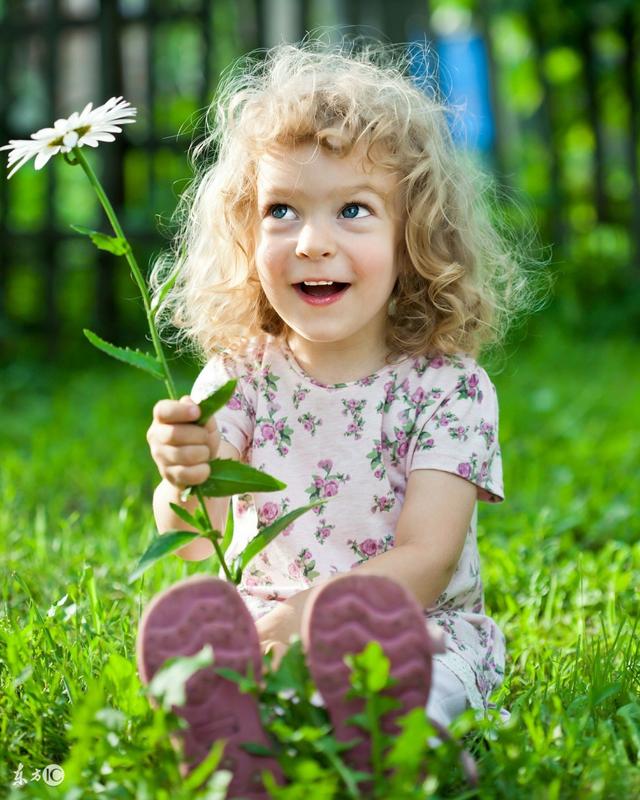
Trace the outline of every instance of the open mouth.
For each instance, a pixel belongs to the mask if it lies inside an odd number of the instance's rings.
[[[293,285],[304,293],[313,297],[324,298],[340,293],[351,285],[348,283],[334,282],[330,284],[311,285],[307,285],[303,282]]]

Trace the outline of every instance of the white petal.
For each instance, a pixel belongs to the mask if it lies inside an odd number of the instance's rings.
[[[10,150],[8,157],[8,167],[12,167],[12,165],[16,165],[9,175],[10,178],[12,174],[37,153],[40,148],[37,144],[29,140],[11,140],[13,142],[0,148]]]
[[[31,138],[37,141],[45,139],[51,139],[56,138],[60,135],[58,130],[51,128],[44,128],[32,134],[31,133]]]
[[[25,163],[31,159],[34,154],[33,151],[29,153],[23,153],[17,164],[13,168],[9,173],[7,177],[11,178],[16,171],[22,167]],[[11,166],[11,160],[10,163]]]
[[[80,144],[88,144],[91,146],[97,146],[97,143],[102,142],[108,142],[115,141],[115,138],[112,134],[99,131],[91,131],[80,139]],[[91,143],[95,141],[95,145]]]
[[[61,149],[58,147],[52,147],[54,148],[49,148],[45,151],[41,151],[37,154],[34,165],[35,169],[38,170],[45,166],[52,156],[56,154]]]
[[[33,141],[32,143],[31,140],[15,140],[11,139],[13,140],[9,140],[9,143],[0,147],[0,150],[5,150],[23,148],[29,145],[33,145]]]
[[[17,148],[12,151],[9,155],[8,160],[8,164],[10,165],[17,161],[25,156],[29,158],[33,156],[38,152],[38,148]]]
[[[118,126],[114,125],[92,125],[91,128],[92,131],[102,131],[114,133],[120,133],[122,129]]]
[[[109,98],[103,105],[94,109],[92,102],[87,103],[81,112],[74,112],[67,118],[56,119],[52,127],[43,128],[31,134],[29,140],[10,140],[9,144],[2,146],[0,150],[9,150],[8,166],[18,162],[9,177],[30,158],[36,156],[36,169],[40,169],[54,155],[60,152],[67,153],[75,146],[87,145],[96,148],[99,142],[110,142],[115,140],[113,134],[122,132],[122,125],[135,122],[137,110],[120,96]],[[86,134],[78,139],[78,128],[88,128]],[[52,142],[61,142],[54,146]]]

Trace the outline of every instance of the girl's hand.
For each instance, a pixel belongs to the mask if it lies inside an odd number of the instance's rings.
[[[282,659],[288,648],[288,646],[283,642],[271,640],[263,640],[260,642],[261,650],[263,655],[270,653],[272,654],[271,667],[271,671],[276,671],[278,668]]]
[[[147,432],[147,437],[152,457],[163,479],[167,481],[181,491],[188,486],[196,486],[206,481],[210,474],[209,461],[216,458],[220,444],[221,437],[213,415],[204,427],[195,423],[200,414],[200,409],[188,396],[184,396],[178,401],[166,399],[155,404],[153,411],[153,421]]]

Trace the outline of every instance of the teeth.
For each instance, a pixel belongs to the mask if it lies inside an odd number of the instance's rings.
[[[331,285],[335,282],[331,281],[303,281],[304,285],[310,285],[308,286],[317,285]]]

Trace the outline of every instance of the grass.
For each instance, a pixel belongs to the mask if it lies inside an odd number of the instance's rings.
[[[532,336],[492,373],[501,401],[501,432],[507,500],[502,506],[481,505],[479,532],[487,606],[506,632],[509,657],[506,680],[498,699],[513,711],[510,723],[503,727],[462,718],[455,730],[468,733],[479,763],[482,798],[628,798],[640,796],[640,640],[637,630],[640,576],[639,524],[640,390],[637,346],[627,341],[573,342],[556,332]],[[134,664],[135,631],[140,610],[155,592],[204,566],[168,559],[129,587],[126,576],[154,533],[150,502],[156,475],[143,438],[159,388],[144,375],[107,362],[75,371],[15,364],[3,369],[0,378],[4,441],[0,477],[0,527],[3,603],[0,618],[0,785],[10,797],[101,797],[178,798],[191,796],[179,777],[167,733],[168,717],[151,709],[141,690]],[[65,766],[65,781],[54,789],[33,778],[34,771],[54,762]],[[472,797],[447,777],[430,784],[434,797]],[[12,787],[19,763],[27,784]],[[186,392],[191,376],[182,375],[182,387]]]

